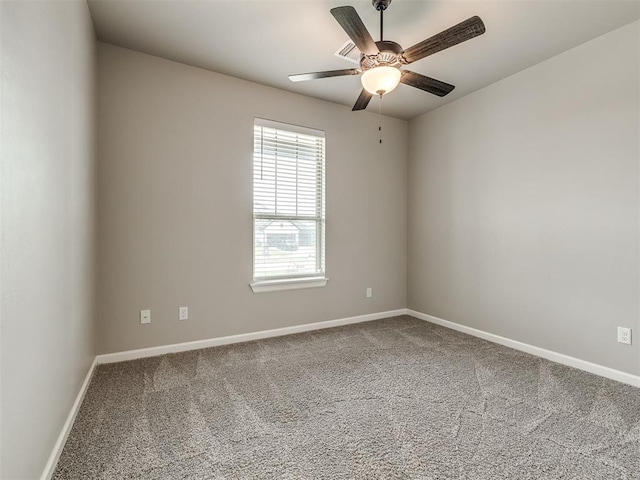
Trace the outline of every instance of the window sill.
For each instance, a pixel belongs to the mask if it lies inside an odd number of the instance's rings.
[[[312,277],[310,278],[289,279],[275,280],[257,281],[250,284],[251,289],[255,293],[262,293],[274,291],[289,290],[296,289],[324,287],[329,279],[325,277]]]

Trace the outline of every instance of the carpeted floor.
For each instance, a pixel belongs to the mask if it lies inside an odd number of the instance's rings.
[[[395,318],[295,335],[121,363],[98,366],[54,475],[54,479],[546,479],[640,479],[640,390],[409,317]]]

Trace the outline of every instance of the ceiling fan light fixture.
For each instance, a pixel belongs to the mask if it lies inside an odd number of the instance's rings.
[[[365,110],[373,95],[381,95],[391,92],[401,82],[407,85],[441,97],[450,93],[455,86],[406,69],[399,70],[404,66],[459,44],[484,33],[486,29],[484,24],[478,16],[474,16],[414,45],[405,50],[398,43],[383,39],[383,14],[392,0],[372,0],[373,7],[380,12],[380,40],[375,42],[354,7],[349,5],[332,8],[330,12],[348,36],[353,46],[351,50],[358,49],[360,69],[356,68],[290,75],[289,79],[294,82],[331,77],[362,74],[361,80],[363,88],[352,109],[354,111]]]
[[[372,94],[385,94],[390,92],[398,86],[402,74],[398,68],[389,66],[378,66],[365,71],[361,76],[361,80],[363,88]]]

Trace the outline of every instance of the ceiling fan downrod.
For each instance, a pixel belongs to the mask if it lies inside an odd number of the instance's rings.
[[[383,13],[388,7],[392,0],[372,0],[372,4],[376,10],[380,12],[380,41],[383,42]]]

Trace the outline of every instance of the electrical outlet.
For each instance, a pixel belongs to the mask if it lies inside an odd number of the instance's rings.
[[[371,289],[370,287],[366,289],[366,296],[367,298],[371,298],[372,296],[372,287]]]
[[[618,327],[617,332],[618,332],[618,336],[617,340],[619,343],[628,344],[630,345],[632,343],[631,328],[622,327]]]
[[[179,307],[179,320],[187,320],[188,318],[188,307]]]
[[[151,311],[149,310],[141,310],[140,313],[140,323],[143,324],[147,324],[151,323]]]

